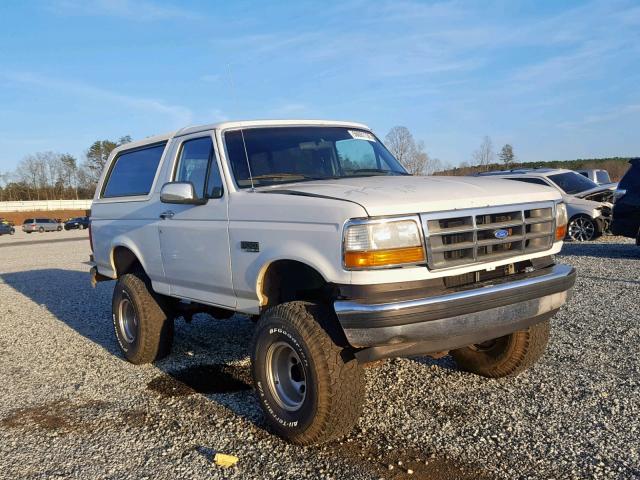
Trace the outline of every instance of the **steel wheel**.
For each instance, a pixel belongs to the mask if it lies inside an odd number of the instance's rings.
[[[266,356],[267,382],[272,395],[282,409],[289,411],[297,411],[302,405],[306,397],[306,374],[299,357],[295,350],[286,342],[282,341],[270,345]]]
[[[591,240],[595,237],[596,229],[595,225],[592,219],[585,217],[577,217],[570,221],[568,228],[568,235],[572,240],[581,242]]]
[[[132,344],[135,340],[138,327],[138,322],[134,306],[133,305],[129,298],[125,297],[120,302],[118,314],[118,323],[123,337],[127,343]]]

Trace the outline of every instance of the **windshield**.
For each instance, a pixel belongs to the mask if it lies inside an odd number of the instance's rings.
[[[255,187],[303,181],[379,175],[409,175],[384,146],[368,131],[338,127],[271,127],[269,128],[254,128],[225,132],[225,140],[229,159],[237,185],[241,188],[252,187],[251,177]],[[247,163],[247,157],[250,166],[251,176]]]
[[[596,183],[589,179],[575,172],[568,172],[557,174],[547,176],[567,194],[574,194],[598,187]]]

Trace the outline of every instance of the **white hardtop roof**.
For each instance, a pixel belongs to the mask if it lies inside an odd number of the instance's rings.
[[[217,130],[262,127],[297,126],[325,126],[348,127],[370,130],[367,125],[355,122],[336,121],[326,120],[314,120],[293,119],[289,120],[254,120],[228,121],[202,125],[185,127],[181,129],[163,134],[147,137],[143,139],[134,141],[118,147],[113,151],[116,153],[122,150],[127,150],[169,140],[175,137],[187,135],[204,131]]]

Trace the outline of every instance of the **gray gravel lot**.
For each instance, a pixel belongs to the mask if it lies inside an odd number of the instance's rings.
[[[94,291],[89,285],[87,261],[89,250],[85,232],[76,231],[27,236],[21,233],[0,240],[0,478],[25,478],[359,478],[473,479],[482,478],[640,478],[640,368],[638,363],[640,278],[640,249],[627,240],[611,237],[590,244],[566,245],[561,260],[577,267],[579,274],[574,297],[555,319],[551,344],[541,363],[515,379],[489,380],[458,371],[451,357],[398,359],[367,370],[369,392],[364,413],[355,431],[345,441],[316,448],[300,448],[289,445],[266,432],[257,402],[248,386],[249,366],[246,350],[254,324],[241,316],[219,321],[200,314],[191,324],[178,321],[173,355],[156,365],[133,366],[120,358],[112,331],[110,307],[113,282],[99,284]],[[215,451],[237,455],[241,459],[235,468],[223,470],[210,462]],[[57,242],[41,242],[45,239],[68,240]]]

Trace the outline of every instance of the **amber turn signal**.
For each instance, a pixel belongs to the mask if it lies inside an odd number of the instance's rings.
[[[349,268],[361,268],[380,267],[394,265],[416,263],[423,262],[425,258],[423,247],[419,246],[417,247],[409,247],[383,250],[361,251],[353,251],[345,252],[345,266]]]
[[[568,225],[565,224],[557,226],[555,236],[556,241],[560,241],[564,239],[566,237],[567,231],[567,226]]]

